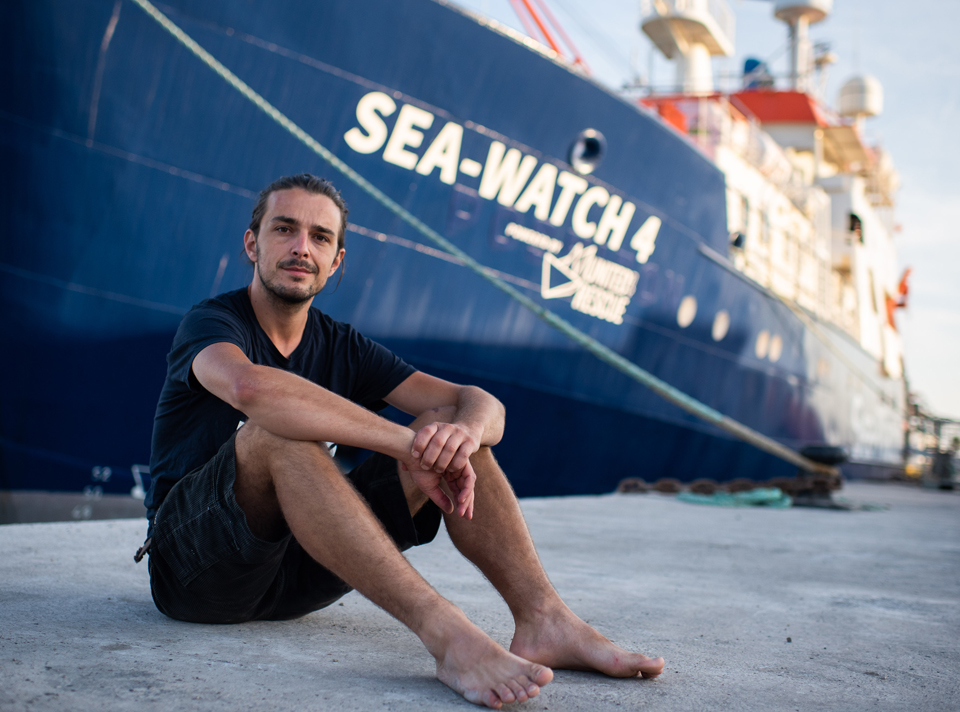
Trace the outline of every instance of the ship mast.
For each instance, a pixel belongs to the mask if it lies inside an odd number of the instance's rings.
[[[676,91],[685,94],[711,94],[714,90],[711,62],[711,56],[732,56],[734,52],[734,15],[724,0],[643,0],[641,8],[641,29],[667,58],[676,60]]]
[[[814,91],[813,73],[814,65],[813,48],[809,36],[809,25],[824,20],[832,9],[833,0],[776,0],[774,8],[775,16],[789,25],[790,56],[790,76],[791,88],[795,91],[809,93]]]

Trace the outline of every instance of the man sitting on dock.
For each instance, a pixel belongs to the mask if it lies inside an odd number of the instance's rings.
[[[168,372],[156,413],[151,464],[153,479],[148,501],[151,591],[159,610],[178,620],[213,623],[290,619],[327,606],[354,588],[412,629],[436,660],[438,678],[470,701],[494,708],[533,697],[553,678],[552,667],[598,671],[616,677],[657,677],[664,662],[620,649],[576,616],[562,601],[543,571],[513,491],[489,449],[502,438],[505,411],[497,399],[476,387],[455,385],[415,370],[391,352],[310,306],[314,297],[343,263],[347,208],[331,183],[306,174],[278,179],[261,193],[243,242],[255,274],[249,287],[199,303],[183,319],[168,357]],[[504,598],[515,619],[515,634],[508,653],[433,589],[407,561],[401,550],[433,540],[442,518],[457,549],[481,570]],[[331,442],[375,451],[371,457],[344,476],[327,448]],[[373,413],[384,402],[416,417],[407,428]]]

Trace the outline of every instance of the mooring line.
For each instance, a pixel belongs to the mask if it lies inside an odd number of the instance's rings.
[[[467,267],[531,311],[542,320],[582,346],[601,360],[649,388],[669,402],[756,447],[808,471],[834,475],[838,469],[812,461],[791,449],[706,405],[649,373],[581,331],[556,314],[538,304],[501,279],[394,201],[318,142],[240,79],[189,36],[147,0],[132,0],[212,70],[309,148],[380,203],[431,241],[459,259]]]

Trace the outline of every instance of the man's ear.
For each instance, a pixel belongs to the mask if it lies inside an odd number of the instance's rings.
[[[332,263],[330,271],[328,276],[332,276],[341,265],[345,255],[345,248],[340,248],[337,256]]]
[[[244,235],[244,250],[249,260],[254,264],[257,262],[256,245],[257,235],[254,234],[252,230],[248,229]]]

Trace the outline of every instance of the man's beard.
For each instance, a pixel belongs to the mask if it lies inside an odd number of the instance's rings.
[[[279,280],[267,280],[258,266],[262,263],[258,245],[258,262],[257,273],[266,292],[282,304],[289,306],[298,306],[310,300],[325,287],[325,280],[301,286],[297,285],[282,285]],[[292,267],[297,267],[309,270],[314,274],[318,273],[317,267],[307,262],[289,258],[278,263],[277,270]]]

